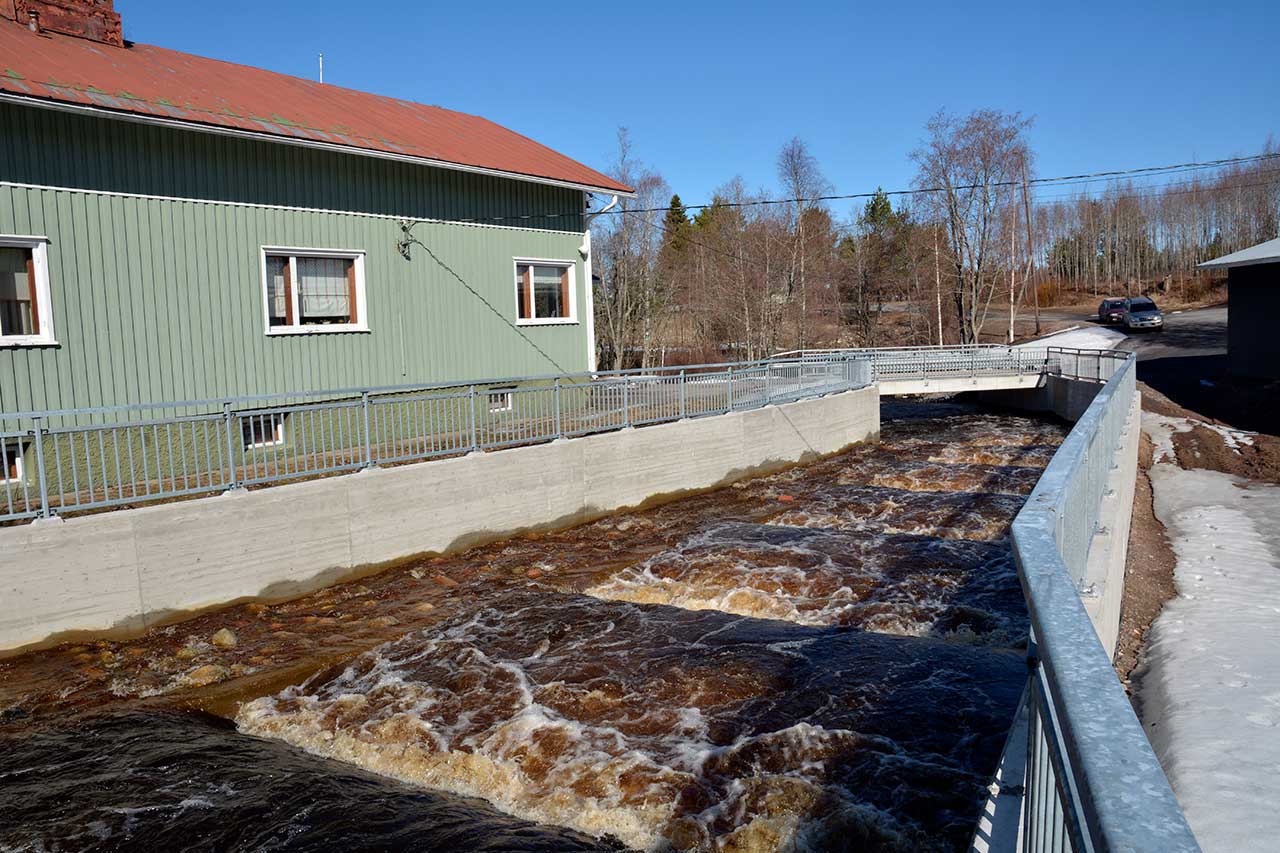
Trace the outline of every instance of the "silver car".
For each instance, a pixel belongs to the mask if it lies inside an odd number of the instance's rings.
[[[1143,297],[1125,299],[1124,307],[1123,322],[1127,330],[1150,329],[1156,331],[1162,331],[1164,326],[1164,319],[1161,312],[1150,298]]]

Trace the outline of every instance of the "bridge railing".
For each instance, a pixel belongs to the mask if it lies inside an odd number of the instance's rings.
[[[590,373],[499,378],[471,383],[349,389],[47,411],[0,413],[0,522],[124,506],[350,472],[361,469],[543,442],[617,429],[720,414],[863,387],[872,383],[869,361],[849,354],[831,354],[826,357]]]
[[[1077,371],[1083,379],[1101,379],[1106,382],[1058,450],[1012,525],[1012,544],[1030,614],[1032,633],[1028,655],[1030,673],[1027,694],[1029,728],[1023,808],[1023,849],[1029,851],[1135,851],[1169,853],[1199,849],[1166,778],[1081,601],[1074,578],[1082,578],[1110,472],[1136,398],[1136,356],[1126,353],[1103,354],[1059,352],[1062,372]]]
[[[876,382],[912,379],[938,379],[987,376],[1030,375],[1050,373],[1094,381],[1106,381],[1125,359],[1128,353],[1109,349],[1085,349],[1045,346],[976,344],[959,346],[891,347],[856,349],[831,349],[797,350],[778,354],[777,358],[804,360],[820,360],[836,356],[870,359]]]

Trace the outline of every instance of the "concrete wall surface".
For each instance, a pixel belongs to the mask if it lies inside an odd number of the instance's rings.
[[[980,391],[978,398],[988,402],[1038,412],[1050,412],[1073,422],[1079,419],[1102,388],[1102,383],[1075,379],[1052,374],[1045,377],[1043,382],[1036,387],[1014,391],[973,389]]]
[[[1141,427],[1141,394],[1135,394],[1132,408],[1110,473],[1100,509],[1098,527],[1091,542],[1086,567],[1085,588],[1080,596],[1106,652],[1113,657],[1117,646],[1125,580],[1127,552],[1136,484]]]
[[[1117,642],[1125,576],[1124,577],[1136,479],[1139,438],[1140,395],[1136,394],[1125,432],[1113,463],[1100,510],[1098,526],[1090,545],[1082,601],[1108,654],[1113,654]],[[1051,412],[1067,420],[1076,421],[1083,413],[1104,385],[1050,374],[1042,386],[1034,389],[984,392],[978,395],[980,399],[994,404],[1040,412]]]
[[[13,650],[78,634],[137,633],[169,616],[250,597],[285,598],[317,589],[372,566],[422,553],[442,553],[499,539],[522,530],[562,527],[666,496],[701,490],[818,457],[879,436],[879,391],[872,387],[812,400],[494,452],[383,469],[201,499],[0,528],[0,651]]]

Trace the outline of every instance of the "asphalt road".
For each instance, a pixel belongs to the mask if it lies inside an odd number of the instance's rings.
[[[1169,359],[1193,358],[1198,359],[1225,358],[1227,351],[1227,306],[1217,306],[1165,315],[1165,329],[1161,332],[1145,332],[1129,335],[1119,347],[1137,352],[1139,356],[1139,376],[1154,363]],[[1184,367],[1194,370],[1194,365],[1188,362]]]
[[[1164,332],[1128,335],[1119,347],[1138,352],[1138,379],[1183,407],[1239,428],[1275,434],[1280,402],[1273,386],[1255,381],[1230,377],[1228,368],[1227,345],[1227,306],[1217,306],[1167,315]]]

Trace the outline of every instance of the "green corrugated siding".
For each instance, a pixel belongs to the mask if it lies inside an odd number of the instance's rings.
[[[56,348],[0,348],[0,410],[63,408],[463,379],[587,369],[585,274],[578,253],[581,233],[443,223],[420,223],[414,232],[509,320],[515,319],[513,256],[575,260],[579,324],[521,329],[557,363],[553,365],[417,247],[408,262],[395,249],[401,232],[392,218],[10,186],[0,186],[0,233],[47,235]],[[581,205],[581,193],[400,164],[11,107],[0,107],[0,180],[113,191],[424,216],[507,215],[540,203],[564,211]],[[364,250],[369,332],[267,337],[263,329],[260,248],[264,245]]]
[[[528,214],[521,226],[571,231],[581,230],[581,216],[562,216],[582,210],[581,191],[368,157],[92,117],[0,103],[0,179],[23,183],[172,197],[210,199],[453,220],[472,219],[496,223],[494,218]]]

